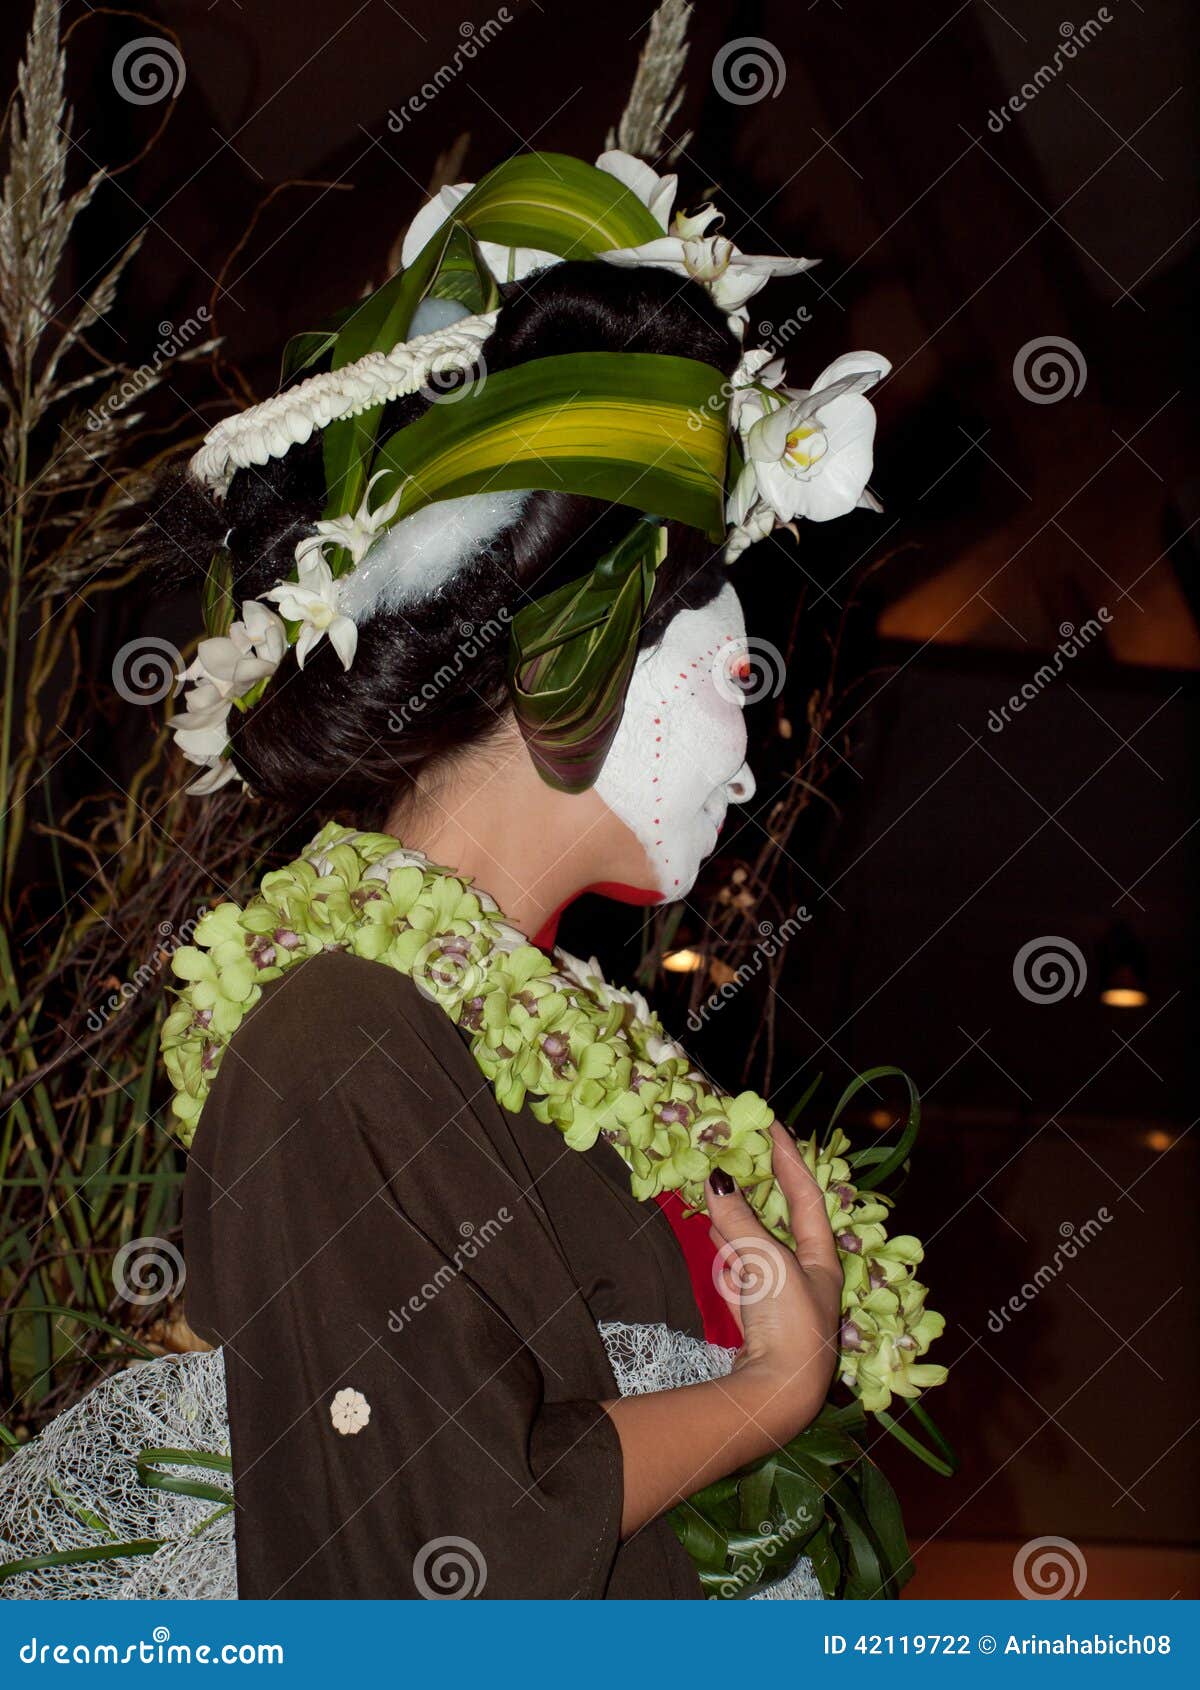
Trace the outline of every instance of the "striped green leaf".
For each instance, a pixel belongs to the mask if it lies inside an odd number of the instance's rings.
[[[521,610],[512,622],[508,681],[517,719],[536,768],[549,785],[571,793],[582,791],[593,785],[618,727],[637,650],[638,635],[652,593],[655,571],[665,549],[665,531],[653,520],[642,519],[586,576],[566,584]]]
[[[487,490],[536,489],[582,494],[688,524],[718,539],[725,529],[723,492],[727,437],[720,370],[696,360],[642,353],[577,353],[538,360],[491,375],[470,395],[435,406],[416,422],[392,435],[377,452],[374,469],[388,471],[371,496],[378,505],[401,487],[400,517],[436,500]]]
[[[353,310],[332,339],[308,340],[304,349],[311,359],[332,347],[332,367],[338,369],[374,350],[389,351],[406,338],[417,306],[427,294],[460,299],[473,311],[491,309],[495,299],[484,301],[485,287],[458,291],[470,266],[462,257],[463,244],[482,240],[540,248],[563,258],[590,258],[602,251],[652,240],[663,233],[654,218],[630,190],[606,172],[561,154],[529,153],[510,159],[487,174],[454,209],[453,220],[438,231],[408,268],[396,274]],[[343,419],[326,429],[323,443],[328,500],[325,515],[332,518],[358,508],[367,479],[380,413],[378,408],[352,419]]]

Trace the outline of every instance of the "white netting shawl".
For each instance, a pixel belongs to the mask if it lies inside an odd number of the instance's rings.
[[[110,1542],[161,1539],[164,1547],[146,1554],[24,1572],[0,1583],[0,1599],[219,1599],[237,1597],[233,1512],[220,1515],[217,1503],[146,1487],[139,1478],[136,1459],[147,1447],[230,1453],[223,1356],[219,1350],[139,1363],[107,1379],[0,1467],[0,1564]],[[621,1396],[671,1388],[725,1376],[736,1353],[660,1326],[602,1323],[600,1328]],[[750,1599],[814,1599],[823,1594],[806,1558],[787,1577]],[[172,1476],[214,1482],[211,1470],[177,1467]]]
[[[162,1539],[165,1546],[154,1553],[23,1572],[0,1583],[0,1599],[135,1599],[159,1597],[214,1599],[236,1596],[232,1512],[220,1516],[217,1502],[150,1488],[140,1479],[136,1459],[147,1447],[230,1453],[223,1356],[217,1351],[163,1358],[134,1365],[102,1382],[0,1468],[0,1563],[113,1542]],[[172,1467],[171,1477],[221,1483],[221,1476],[206,1468]]]

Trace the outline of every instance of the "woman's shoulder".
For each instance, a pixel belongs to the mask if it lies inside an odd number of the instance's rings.
[[[469,1051],[447,1014],[404,974],[377,962],[332,949],[305,960],[268,985],[235,1034],[225,1055],[209,1103],[235,1094],[239,1110],[251,1102],[270,1113],[277,1104],[337,1088],[354,1095],[356,1074],[364,1084],[384,1069],[391,1073],[393,1096],[407,1075],[420,1092],[429,1093],[431,1075],[451,1081],[473,1066]]]

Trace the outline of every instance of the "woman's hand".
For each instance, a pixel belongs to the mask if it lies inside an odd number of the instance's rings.
[[[812,1421],[822,1405],[836,1361],[842,1273],[820,1190],[788,1134],[775,1124],[774,1171],[787,1201],[796,1250],[788,1250],[769,1234],[730,1180],[726,1192],[710,1181],[707,1199],[714,1239],[724,1256],[723,1283],[743,1331],[745,1344],[731,1376],[689,1386],[606,1401],[603,1406],[617,1427],[625,1470],[621,1536],[627,1538],[660,1513],[715,1480],[781,1447]]]
[[[772,1130],[774,1141],[773,1168],[787,1203],[796,1249],[790,1250],[769,1234],[729,1176],[716,1172],[706,1189],[712,1236],[722,1263],[719,1286],[743,1332],[744,1342],[734,1370],[762,1383],[762,1414],[773,1424],[788,1426],[783,1442],[812,1421],[824,1401],[837,1359],[842,1273],[822,1194],[790,1136],[777,1122]]]

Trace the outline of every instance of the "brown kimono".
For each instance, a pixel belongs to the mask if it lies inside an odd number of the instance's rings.
[[[703,1336],[683,1259],[663,1214],[632,1199],[623,1162],[605,1143],[584,1154],[567,1149],[556,1129],[500,1109],[455,1025],[406,978],[383,965],[332,952],[311,959],[273,984],[234,1038],[206,1105],[191,1154],[184,1200],[188,1320],[225,1352],[235,1481],[238,1582],[242,1598],[394,1598],[446,1593],[462,1584],[495,1598],[696,1598],[701,1594],[688,1557],[663,1519],[619,1542],[624,1472],[615,1427],[598,1403],[617,1394],[597,1321],[658,1322]]]

